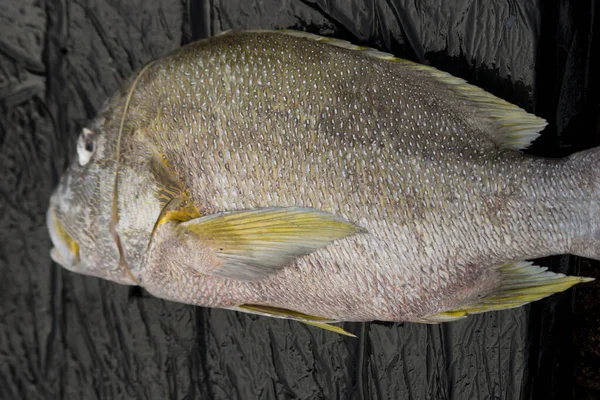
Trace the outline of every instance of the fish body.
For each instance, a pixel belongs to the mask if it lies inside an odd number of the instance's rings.
[[[562,159],[541,159],[520,153],[545,125],[545,121],[443,72],[339,41],[289,32],[245,32],[226,34],[186,46],[150,64],[110,99],[78,141],[78,159],[64,176],[52,199],[48,217],[55,260],[72,270],[128,284],[139,284],[158,297],[201,306],[218,307],[315,322],[376,320],[430,322],[452,320],[472,313],[518,306],[566,288],[586,279],[553,274],[522,260],[567,252],[598,259],[598,151],[590,150]]]

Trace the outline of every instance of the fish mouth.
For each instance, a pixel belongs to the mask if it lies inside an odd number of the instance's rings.
[[[52,207],[49,207],[46,217],[47,228],[50,234],[51,240],[54,247],[51,249],[50,254],[52,260],[66,268],[71,267],[79,263],[79,244],[71,238],[58,220]]]

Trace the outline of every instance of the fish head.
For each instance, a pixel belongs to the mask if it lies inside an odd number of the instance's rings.
[[[119,249],[111,230],[113,219],[113,202],[115,175],[115,139],[103,130],[104,120],[100,118],[93,121],[89,128],[84,128],[77,141],[77,154],[71,165],[61,177],[59,184],[52,195],[46,217],[48,230],[53,244],[50,254],[54,261],[70,271],[111,280],[124,284],[135,284],[134,280],[119,264],[120,256]]]

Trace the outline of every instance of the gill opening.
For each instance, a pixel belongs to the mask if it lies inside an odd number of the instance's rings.
[[[173,202],[181,200],[177,197],[174,198],[168,201],[168,203],[164,206],[154,224],[149,241],[147,247],[147,251],[149,250],[151,246],[157,230],[158,226],[165,222],[166,216]]]
[[[123,268],[135,284],[139,284],[138,280],[134,275],[127,264],[125,253],[121,239],[117,230],[117,226],[119,221],[118,208],[118,182],[120,161],[121,141],[127,113],[135,89],[138,82],[142,76],[156,61],[152,61],[145,66],[140,72],[133,83],[126,99],[121,120],[117,139],[116,148],[115,178],[114,180],[112,206],[111,221],[109,229],[114,241],[116,243],[119,254],[119,267]]]

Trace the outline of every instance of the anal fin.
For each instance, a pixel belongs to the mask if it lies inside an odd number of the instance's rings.
[[[427,323],[434,323],[448,322],[462,319],[471,314],[515,308],[566,290],[576,284],[593,281],[593,278],[579,277],[550,272],[544,267],[537,266],[530,262],[516,262],[518,263],[505,264],[494,268],[501,274],[502,284],[493,292],[475,302],[464,305],[458,308],[423,317],[416,322]]]

